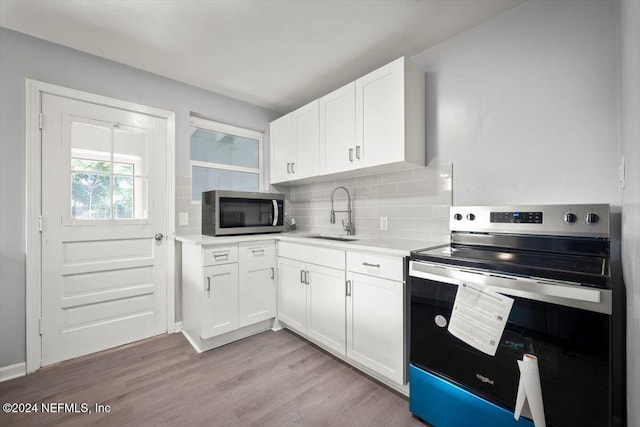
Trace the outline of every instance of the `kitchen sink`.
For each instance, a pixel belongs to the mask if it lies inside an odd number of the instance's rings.
[[[338,241],[346,242],[351,241],[356,241],[359,239],[349,236],[336,236],[320,235],[316,235],[314,236],[308,236],[308,237],[316,239],[320,239]]]

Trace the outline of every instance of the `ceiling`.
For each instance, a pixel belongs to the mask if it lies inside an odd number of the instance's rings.
[[[280,112],[288,112],[402,55],[411,56],[466,30],[521,3],[524,0],[0,0],[0,26],[102,57]]]

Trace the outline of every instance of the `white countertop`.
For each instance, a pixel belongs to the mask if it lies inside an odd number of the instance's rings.
[[[209,245],[231,244],[248,241],[273,240],[286,241],[323,247],[330,247],[348,250],[357,250],[392,255],[409,256],[411,251],[444,244],[447,242],[435,242],[411,240],[387,239],[379,237],[362,236],[348,236],[349,241],[340,241],[314,238],[310,236],[318,236],[318,233],[296,231],[290,232],[233,236],[220,236],[216,237],[203,235],[176,235],[176,239],[184,244]]]

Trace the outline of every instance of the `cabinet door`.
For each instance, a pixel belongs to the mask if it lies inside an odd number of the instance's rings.
[[[347,356],[352,359],[383,375],[399,384],[404,384],[404,342],[403,338],[404,310],[403,283],[355,273],[347,272],[347,279],[350,283],[350,294],[347,298]]]
[[[309,296],[307,332],[308,336],[345,355],[345,271],[321,266],[308,263],[307,268],[309,275]]]
[[[319,171],[320,148],[319,143],[319,118],[318,99],[308,104],[291,113],[293,124],[293,139],[295,143],[296,159],[293,166],[293,179],[298,179],[317,175]]]
[[[355,81],[319,99],[320,121],[320,150],[321,156],[320,173],[331,173],[349,170],[357,165],[355,135]]]
[[[271,153],[270,178],[272,183],[282,182],[292,179],[291,166],[295,162],[296,152],[296,148],[292,132],[292,115],[288,114],[270,123],[270,137]]]
[[[246,263],[241,263],[239,274],[239,327],[242,327],[272,318],[276,316],[276,298],[275,259],[271,259]]]
[[[204,291],[201,301],[201,338],[206,339],[234,330],[238,328],[238,263],[228,264],[204,268]]]
[[[404,58],[400,58],[355,81],[356,101],[356,157],[360,158],[363,167],[383,164],[404,160],[404,116]]]
[[[278,258],[278,318],[284,322],[290,327],[302,333],[306,333],[306,323],[307,291],[306,286],[302,279],[305,268],[305,263],[284,258]]]

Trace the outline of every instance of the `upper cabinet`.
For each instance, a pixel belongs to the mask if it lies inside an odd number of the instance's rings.
[[[387,169],[409,163],[425,165],[425,76],[423,71],[406,58],[402,57],[331,93],[271,123],[271,183],[293,183],[308,178],[317,178],[323,176],[348,175],[383,166]],[[281,126],[289,120],[289,133],[282,131]],[[290,154],[297,149],[297,154]]]
[[[346,171],[356,167],[356,125],[355,92],[355,81],[346,85],[319,99],[320,123],[320,170],[326,174]]]
[[[320,154],[319,141],[319,118],[318,99],[270,123],[271,153],[271,183],[278,183],[306,178],[318,175]]]

